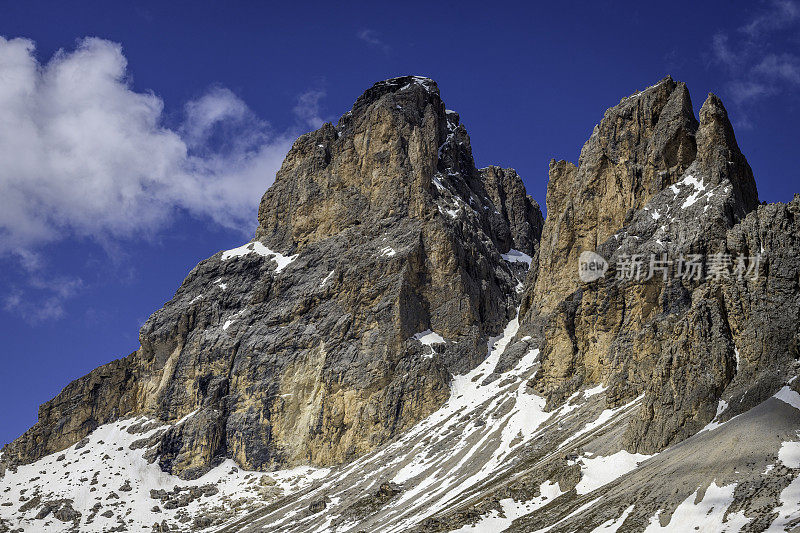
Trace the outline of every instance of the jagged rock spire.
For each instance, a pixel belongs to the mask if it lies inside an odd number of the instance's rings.
[[[756,207],[759,203],[757,189],[751,168],[738,146],[730,120],[720,98],[710,92],[700,111],[700,126],[697,134],[698,156],[698,165],[709,178],[711,183],[716,185],[727,179],[733,186],[737,207],[737,217],[741,218]]]
[[[693,114],[691,100],[686,86],[667,77],[654,85],[622,100],[618,105],[607,110],[582,149],[577,167],[569,162],[551,162],[547,194],[547,219],[544,225],[534,297],[528,294],[528,300],[538,309],[550,309],[578,286],[578,278],[562,274],[576,264],[578,256],[582,250],[594,250],[620,228],[631,211],[641,208],[653,195],[674,183],[696,157],[695,135],[698,123]]]
[[[379,82],[365,92],[335,126],[328,122],[318,130],[302,136],[295,142],[277,175],[275,184],[264,195],[260,207],[257,237],[284,251],[299,249],[357,225],[379,229],[378,219],[384,224],[406,217],[422,220],[449,212],[468,212],[503,253],[516,242],[530,251],[539,237],[541,224],[536,220],[538,208],[528,200],[520,179],[511,174],[500,192],[487,190],[485,178],[475,167],[468,135],[457,114],[446,109],[435,81],[417,76],[406,76]],[[513,231],[526,233],[510,238],[507,215],[516,219]],[[492,179],[494,189],[498,181]]]

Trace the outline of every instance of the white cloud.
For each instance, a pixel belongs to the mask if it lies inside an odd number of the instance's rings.
[[[369,29],[362,29],[356,33],[356,37],[369,45],[381,49],[387,54],[391,48],[385,43],[380,39],[379,34],[375,30]]]
[[[302,95],[295,111],[301,123],[287,131],[276,133],[231,91],[217,86],[185,106],[185,120],[179,128],[169,129],[163,125],[163,101],[153,93],[134,92],[129,79],[126,60],[119,44],[96,38],[82,39],[74,51],[58,51],[46,64],[36,60],[34,43],[26,39],[0,39],[0,160],[0,256],[11,254],[26,262],[36,261],[35,249],[51,241],[74,236],[90,238],[102,243],[139,236],[164,227],[178,208],[231,228],[253,231],[259,199],[270,184],[294,138],[303,128],[320,126],[318,106],[320,91]]]
[[[214,87],[201,97],[186,104],[185,108],[186,116],[183,126],[183,137],[190,146],[201,147],[207,142],[215,127],[226,122],[239,123],[246,122],[253,117],[246,105],[231,91],[223,87]],[[257,129],[261,124],[255,123]]]

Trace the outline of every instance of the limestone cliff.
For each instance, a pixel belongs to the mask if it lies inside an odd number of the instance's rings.
[[[650,454],[697,432],[715,417],[720,399],[730,406],[721,416],[724,420],[765,400],[796,371],[800,301],[798,294],[800,227],[797,220],[798,198],[788,204],[759,205],[753,174],[737,143],[721,99],[709,94],[696,121],[685,86],[668,79],[628,98],[607,112],[584,147],[577,167],[567,162],[551,162],[546,217],[536,270],[530,276],[523,304],[520,336],[531,335],[542,350],[542,369],[535,378],[535,389],[547,397],[551,406],[559,405],[583,385],[606,384],[611,405],[622,405],[644,393],[641,408],[626,430],[627,449]],[[582,251],[595,251],[610,262],[610,270],[597,281],[580,282],[577,259]],[[694,256],[701,258],[697,275],[680,274],[681,261]],[[714,259],[726,260],[726,275],[715,275]],[[630,271],[632,258],[639,258],[641,278]],[[660,269],[648,279],[651,258]]]
[[[126,358],[106,365],[67,386],[61,394],[41,407],[38,424],[4,450],[2,461],[22,464],[72,445],[100,425],[122,417],[143,414],[168,422],[189,417],[160,436],[152,449],[163,470],[194,478],[227,456],[250,470],[302,464],[329,465],[344,462],[375,448],[436,410],[448,398],[450,374],[470,369],[485,357],[487,339],[499,332],[515,312],[520,271],[500,257],[514,247],[533,255],[541,234],[542,215],[513,170],[475,168],[467,133],[457,114],[445,109],[435,82],[423,77],[403,77],[376,83],[336,125],[328,123],[296,140],[260,206],[255,240],[243,248],[215,255],[194,267],[173,298],[140,329],[140,349]]]
[[[445,109],[434,81],[407,76],[377,83],[337,122],[298,138],[261,203],[254,241],[204,260],[189,274],[173,298],[143,325],[139,350],[74,382],[41,408],[37,425],[3,450],[0,465],[0,532],[51,525],[83,531],[118,531],[152,526],[152,531],[201,530],[291,533],[385,531],[446,532],[474,524],[476,531],[650,531],[664,525],[679,531],[791,531],[800,520],[800,194],[788,203],[760,204],[753,175],[720,99],[709,94],[696,119],[686,85],[667,78],[609,108],[583,148],[578,163],[550,162],[546,221],[513,169],[475,168],[466,131],[457,114]],[[580,277],[578,260],[586,251],[601,269]],[[306,463],[341,467],[257,472]]]

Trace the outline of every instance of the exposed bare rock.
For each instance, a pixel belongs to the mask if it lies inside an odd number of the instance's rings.
[[[800,197],[787,203],[759,204],[754,178],[719,98],[709,94],[696,120],[685,84],[667,78],[609,108],[585,145],[577,163],[550,162],[546,221],[513,169],[475,168],[468,135],[457,114],[446,110],[434,81],[410,76],[378,82],[337,122],[298,138],[261,203],[254,241],[215,255],[194,267],[177,292],[140,330],[140,349],[73,382],[40,409],[40,421],[0,456],[0,530],[54,523],[75,529],[285,533],[390,531],[443,532],[474,526],[476,531],[641,531],[660,525],[679,530],[793,531],[800,523]],[[595,253],[592,276],[578,276],[581,252]]]
[[[542,347],[542,370],[536,377],[535,387],[555,407],[585,384],[606,383],[612,405],[621,405],[644,393],[638,417],[630,422],[625,438],[628,450],[651,453],[693,435],[715,417],[720,399],[730,402],[732,413],[744,411],[769,397],[793,374],[800,314],[796,282],[800,266],[800,226],[796,220],[797,202],[759,206],[752,172],[737,144],[721,101],[711,94],[701,109],[699,124],[693,119],[685,87],[668,79],[608,110],[603,121],[637,127],[629,129],[600,125],[585,146],[577,168],[568,163],[552,163],[548,197],[548,215],[543,233],[536,282],[528,286],[520,335],[531,335]],[[579,279],[577,256],[584,250],[596,251],[613,266],[600,280],[584,283]],[[702,257],[699,276],[680,276],[677,263],[695,253]],[[652,120],[660,126],[648,128],[644,122],[625,120],[643,109],[662,110]],[[710,263],[718,253],[728,257],[728,276],[713,277]],[[669,260],[667,280],[661,270],[647,280],[650,258]],[[641,259],[641,279],[618,268],[635,256]],[[755,272],[735,271],[737,258],[760,262]],[[615,190],[624,182],[624,201],[603,196],[602,191]],[[629,175],[597,161],[624,161]],[[666,131],[682,142],[666,143],[659,132]],[[640,169],[641,154],[648,154],[648,164]],[[619,143],[619,131],[627,132],[624,143]],[[629,176],[650,176],[638,183]],[[666,99],[670,103],[661,107],[653,104]],[[697,149],[692,148],[696,129]]]
[[[509,240],[500,242],[503,248],[512,248],[522,252],[532,257],[537,254],[544,221],[539,206],[534,199],[527,194],[521,178],[513,169],[504,169],[493,165],[480,170],[482,179],[491,200],[508,224],[510,232]],[[499,238],[503,238],[504,225],[499,225],[497,232]]]
[[[527,254],[536,250],[542,215],[513,170],[475,169],[469,138],[456,112],[446,111],[435,82],[421,77],[402,77],[378,83],[361,97],[337,125],[328,124],[297,139],[261,203],[255,240],[246,247],[216,255],[202,262],[189,274],[173,299],[147,321],[140,333],[141,348],[127,358],[113,362],[68,385],[62,393],[42,407],[38,424],[4,450],[3,463],[27,462],[75,443],[100,425],[123,416],[144,414],[168,422],[180,422],[146,444],[164,471],[195,479],[227,456],[249,470],[301,464],[330,465],[350,460],[384,443],[437,409],[448,398],[450,373],[467,371],[485,357],[487,338],[498,333],[514,314],[521,272],[500,257],[514,247]],[[427,343],[426,333],[441,341]]]
[[[656,85],[623,100],[615,107],[608,110],[583,147],[577,166],[564,161],[551,161],[546,201],[548,217],[543,229],[537,274],[534,284],[528,287],[527,304],[522,314],[531,309],[533,313],[548,312],[578,287],[578,278],[564,274],[573,270],[581,251],[596,249],[622,226],[631,212],[642,207],[654,194],[676,182],[683,172],[695,159],[697,122],[693,114],[690,97],[685,85],[667,77]]]

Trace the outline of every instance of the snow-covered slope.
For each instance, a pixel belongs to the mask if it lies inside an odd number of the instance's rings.
[[[301,468],[270,473],[242,471],[232,460],[227,460],[197,480],[185,481],[161,471],[157,464],[145,459],[147,440],[167,428],[144,418],[123,420],[102,426],[90,434],[86,439],[64,451],[6,472],[0,483],[0,517],[7,528],[41,532],[82,531],[147,531],[156,523],[165,522],[176,530],[198,529],[228,520],[250,509],[300,490],[329,472],[325,469]]]

